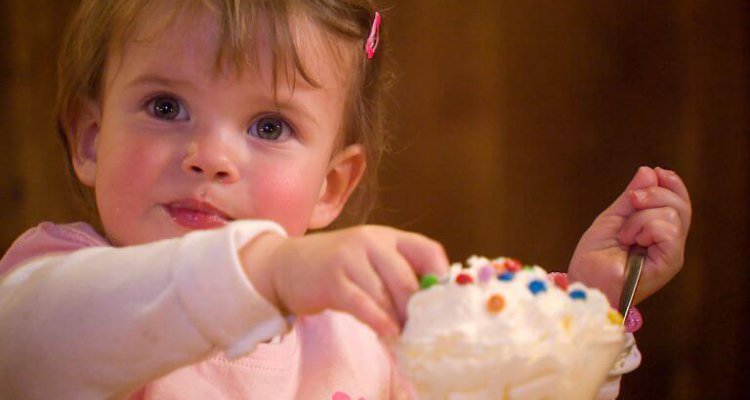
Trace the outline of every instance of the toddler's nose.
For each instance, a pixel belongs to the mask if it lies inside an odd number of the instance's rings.
[[[187,175],[200,176],[213,181],[224,183],[232,183],[238,180],[239,174],[237,167],[225,151],[205,146],[199,146],[196,142],[189,145],[187,154],[182,163],[182,169]]]

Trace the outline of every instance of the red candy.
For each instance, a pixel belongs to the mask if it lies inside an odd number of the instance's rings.
[[[519,260],[510,258],[506,258],[504,262],[504,265],[507,270],[511,272],[516,272],[520,271],[523,267],[523,265]]]
[[[473,283],[473,279],[470,275],[463,273],[457,275],[455,280],[457,284],[462,285],[470,284]]]
[[[552,279],[556,286],[563,290],[567,290],[569,285],[568,278],[567,280],[567,275],[562,273],[551,273],[548,275],[550,275]]]

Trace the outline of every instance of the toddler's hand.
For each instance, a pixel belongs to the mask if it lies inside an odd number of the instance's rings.
[[[629,247],[636,244],[648,248],[641,280],[635,298],[636,303],[651,295],[662,287],[678,273],[683,264],[685,244],[691,217],[691,205],[687,189],[678,175],[674,172],[659,168],[641,167],[623,193],[594,222],[581,239],[572,258],[569,270],[570,278],[600,289],[606,294],[611,304],[617,305],[624,281],[624,268]]]
[[[432,240],[417,234],[379,226],[363,226],[342,230],[314,234],[297,238],[286,238],[273,234],[262,235],[241,250],[240,257],[256,289],[284,313],[299,315],[313,314],[329,309],[348,312],[370,326],[382,336],[395,336],[406,317],[406,307],[409,296],[419,288],[417,276],[428,273],[447,275],[448,260],[441,245]]]

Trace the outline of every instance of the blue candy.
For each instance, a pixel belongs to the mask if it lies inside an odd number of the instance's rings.
[[[498,279],[501,281],[512,281],[515,275],[513,272],[504,272],[498,276]]]
[[[531,282],[530,282],[528,286],[530,291],[535,295],[536,295],[547,290],[547,286],[545,282],[540,280],[535,280]]]
[[[585,292],[582,290],[574,290],[569,293],[569,297],[574,300],[585,300],[587,296]]]

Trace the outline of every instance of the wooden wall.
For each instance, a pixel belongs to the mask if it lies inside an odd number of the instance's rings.
[[[664,290],[641,306],[647,323],[637,337],[645,358],[642,367],[625,379],[622,399],[737,399],[750,397],[745,377],[750,369],[750,209],[750,2],[735,0],[630,1],[600,2],[578,0],[538,2],[483,0],[389,0],[384,4],[389,44],[400,66],[400,80],[395,96],[394,152],[384,165],[382,201],[372,220],[426,233],[443,242],[454,260],[473,254],[509,255],[563,271],[578,239],[596,215],[621,191],[639,165],[659,165],[679,171],[688,184],[695,208],[684,271]],[[83,215],[70,192],[52,118],[54,91],[54,58],[63,21],[76,2],[71,0],[41,0],[34,2],[3,0],[0,4],[0,115],[5,123],[0,191],[3,223],[0,233],[0,249],[5,249],[22,230],[42,220],[70,221]]]

